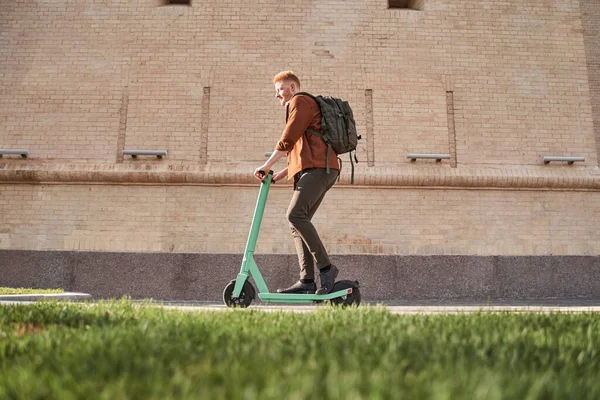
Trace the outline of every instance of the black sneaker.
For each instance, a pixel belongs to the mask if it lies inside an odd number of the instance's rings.
[[[300,280],[293,284],[293,285],[286,289],[277,289],[277,293],[300,294],[314,294],[316,290],[316,285],[314,282],[310,283],[302,283]]]
[[[327,294],[331,292],[333,288],[335,281],[339,271],[334,265],[331,265],[329,271],[325,272],[320,272],[320,288],[315,293],[321,295],[323,294]]]

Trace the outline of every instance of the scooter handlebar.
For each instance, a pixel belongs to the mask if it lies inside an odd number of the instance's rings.
[[[259,173],[259,174],[262,179],[266,175],[265,171],[260,170]],[[271,169],[268,173],[269,175],[273,175],[274,173],[273,169],[272,171]]]

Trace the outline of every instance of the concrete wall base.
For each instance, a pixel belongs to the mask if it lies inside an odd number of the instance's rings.
[[[377,300],[551,298],[600,297],[600,256],[483,256],[449,255],[416,256],[370,255],[332,255],[332,260],[340,269],[339,279],[351,279],[360,281],[363,300]],[[221,294],[227,283],[236,277],[242,261],[242,254],[151,253],[0,250],[0,286],[44,288],[62,288],[68,291],[89,293],[96,299],[129,296],[135,299],[148,298],[167,300],[221,301]],[[293,283],[297,277],[297,261],[295,255],[257,255],[256,260],[271,291]]]

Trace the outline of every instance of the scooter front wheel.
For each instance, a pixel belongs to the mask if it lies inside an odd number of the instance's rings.
[[[245,308],[249,306],[254,298],[255,291],[252,285],[247,280],[244,284],[241,292],[239,298],[233,298],[233,293],[235,285],[235,280],[227,285],[224,290],[223,295],[223,300],[226,306],[232,308]]]

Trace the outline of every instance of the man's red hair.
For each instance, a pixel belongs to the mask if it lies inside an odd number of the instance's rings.
[[[281,81],[286,81],[290,80],[296,83],[297,87],[300,88],[300,82],[298,78],[293,71],[285,71],[278,73],[273,79],[273,84],[274,84]]]

